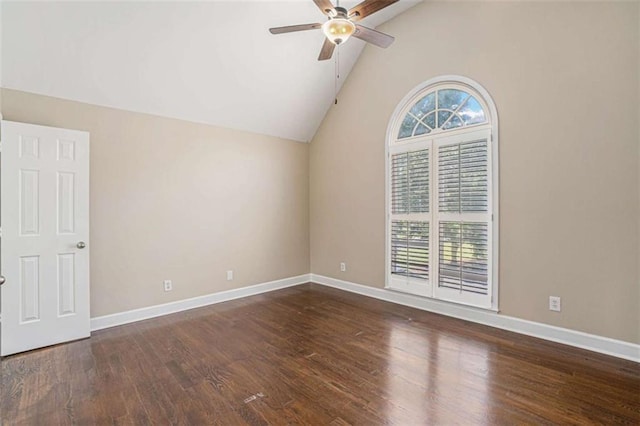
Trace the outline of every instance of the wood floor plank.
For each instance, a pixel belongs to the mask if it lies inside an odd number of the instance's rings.
[[[328,424],[335,425],[506,424],[640,424],[640,364],[323,287],[309,284],[95,332],[91,338],[4,358],[1,363],[0,425],[93,425],[112,424],[233,425]]]

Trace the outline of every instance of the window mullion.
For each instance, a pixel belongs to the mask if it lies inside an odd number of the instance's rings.
[[[407,205],[406,210],[410,217],[412,212],[411,206],[412,196],[411,191],[410,170],[411,166],[410,159],[410,151],[405,153],[406,157],[405,177],[406,181],[406,201]],[[410,280],[410,260],[410,251],[409,253],[411,234],[411,220],[408,219],[406,223],[406,229],[405,252],[406,256],[405,273],[405,278],[408,284]],[[414,134],[417,126],[419,125],[419,119],[411,132]]]
[[[412,196],[411,191],[410,170],[411,166],[410,161],[410,151],[405,153],[406,157],[405,177],[406,181],[406,191],[407,213],[412,214],[411,206]]]
[[[462,188],[461,176],[462,174],[461,153],[462,149],[460,143],[458,146],[457,156],[458,158],[458,171],[457,169],[458,177],[458,209],[458,213],[461,213],[462,199],[461,200]]]
[[[458,263],[459,281],[459,291],[461,295],[463,291],[463,285],[462,281],[463,277],[462,270],[462,266],[463,240],[462,236],[463,232],[463,222],[460,220],[458,223],[459,228],[458,241],[459,239],[457,251],[459,251]],[[462,200],[461,196],[462,192],[462,166],[461,161],[462,145],[459,143],[457,152],[458,156],[458,214],[462,213]]]
[[[436,298],[436,287],[439,281],[439,251],[438,216],[439,209],[438,200],[438,190],[439,180],[437,164],[438,164],[438,151],[435,146],[435,142],[432,138],[430,142],[430,181],[430,260],[430,277],[431,287],[430,296]]]

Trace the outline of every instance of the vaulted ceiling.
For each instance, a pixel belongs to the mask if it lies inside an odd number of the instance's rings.
[[[269,27],[305,23],[322,22],[326,19],[311,0],[279,1],[235,1],[193,2],[2,2],[2,86],[9,88],[101,105],[238,129],[302,141],[310,141],[333,102],[336,64],[334,60],[319,62],[317,58],[323,39],[321,31],[309,31],[273,36],[268,31]],[[353,38],[339,48],[340,83],[344,81],[365,45],[362,41]],[[364,26],[374,27],[416,4],[421,0],[403,0],[361,21]],[[345,1],[340,4],[349,9],[359,2]]]

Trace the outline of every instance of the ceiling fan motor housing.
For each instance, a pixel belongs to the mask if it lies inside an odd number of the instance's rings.
[[[339,18],[348,19],[348,11],[344,7],[336,6],[334,9],[334,15],[330,18]]]

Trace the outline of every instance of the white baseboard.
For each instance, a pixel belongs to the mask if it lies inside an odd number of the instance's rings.
[[[311,273],[311,282],[390,302],[469,321],[576,347],[621,358],[633,361],[640,362],[640,345],[600,336],[503,315],[493,312],[402,293],[391,290],[372,287],[336,279]]]
[[[183,300],[118,313],[92,318],[90,326],[92,331],[98,330],[165,315],[191,309],[250,296],[272,291],[305,283],[310,282],[310,274],[302,275],[273,281],[236,289],[228,290]]]
[[[498,314],[493,312],[379,288],[359,284],[315,274],[305,274],[299,276],[283,279],[163,304],[97,317],[91,319],[91,332],[107,328],[227,301],[259,294],[310,282],[390,302],[490,326],[621,358],[640,363],[640,345],[577,331]]]

